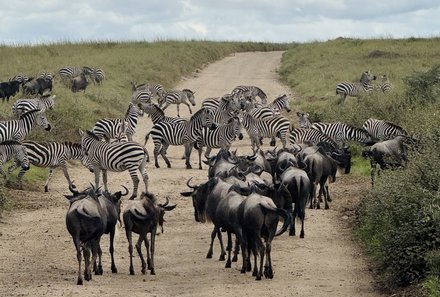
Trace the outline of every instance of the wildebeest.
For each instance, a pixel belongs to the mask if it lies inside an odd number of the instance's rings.
[[[14,96],[19,92],[20,82],[15,80],[11,80],[7,82],[1,82],[0,85],[0,97],[2,98],[2,102],[6,101],[5,100],[9,101],[9,98]]]
[[[53,87],[53,83],[51,79],[44,77],[37,77],[39,78],[34,78],[30,80],[23,85],[23,93],[25,94],[29,94],[33,95],[38,94],[42,95],[46,92],[51,92]]]
[[[84,91],[85,94],[86,89],[90,82],[88,77],[83,73],[82,73],[78,76],[73,78],[71,82],[71,91],[75,93],[80,91]]]
[[[151,193],[143,191],[142,196],[139,200],[130,200],[125,207],[123,213],[123,219],[125,227],[127,239],[129,243],[130,265],[129,271],[131,275],[134,275],[133,260],[133,255],[132,232],[139,234],[139,238],[136,244],[136,248],[142,263],[142,273],[145,274],[147,268],[149,269],[151,274],[155,275],[154,255],[155,251],[155,238],[157,231],[157,227],[160,226],[163,232],[164,215],[166,211],[172,211],[177,205],[169,205],[168,197],[166,203],[162,204],[157,204],[155,196]],[[145,262],[142,252],[142,245],[143,241],[145,245],[147,253],[147,262]],[[149,243],[147,236],[149,232],[151,235],[151,242]]]
[[[118,192],[114,194],[110,194],[107,192],[100,192],[100,190],[92,187],[80,192],[71,190],[74,195],[64,195],[69,200],[70,205],[66,215],[66,224],[68,231],[71,235],[77,252],[78,268],[78,274],[77,285],[83,285],[83,279],[81,273],[81,266],[82,260],[81,249],[82,249],[85,262],[84,277],[87,281],[92,280],[91,267],[91,262],[95,263],[99,255],[99,264],[95,270],[95,274],[102,274],[100,239],[103,233],[110,229],[109,223],[113,223],[114,219],[109,217],[116,213],[119,213],[120,198],[122,197],[122,193]],[[109,199],[110,203],[102,206],[99,200],[100,195],[105,195],[105,199]],[[90,254],[92,254],[92,260],[90,260]]]

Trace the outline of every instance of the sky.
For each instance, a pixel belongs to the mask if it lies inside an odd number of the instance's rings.
[[[250,41],[265,42],[301,42],[324,41],[340,37],[353,38],[379,38],[440,37],[440,1],[436,0],[352,0],[181,0],[41,0],[0,0],[0,44],[12,45],[91,41],[139,41],[176,40]]]

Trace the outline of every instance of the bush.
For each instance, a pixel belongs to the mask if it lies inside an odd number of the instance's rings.
[[[437,102],[440,97],[440,65],[434,65],[432,68],[425,72],[416,73],[405,78],[404,81],[407,86],[406,97],[410,103],[420,103],[424,104]]]
[[[381,273],[387,286],[405,286],[425,278],[433,267],[430,263],[438,263],[440,259],[431,253],[440,247],[440,198],[438,194],[440,190],[440,157],[437,150],[437,145],[440,140],[440,131],[431,136],[424,139],[419,152],[414,153],[407,168],[390,172],[384,172],[371,191],[366,194],[361,205],[359,221],[359,234],[377,259]]]

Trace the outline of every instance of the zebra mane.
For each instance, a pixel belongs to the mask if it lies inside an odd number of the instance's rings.
[[[65,141],[61,143],[64,145],[70,147],[79,148],[81,147],[81,143],[76,143],[69,141]]]
[[[0,145],[4,146],[11,145],[22,145],[22,143],[18,141],[14,140],[7,140],[2,142],[1,141]]]
[[[85,133],[86,131],[87,135],[98,141],[100,141],[99,137],[94,133],[92,131],[86,130]]]
[[[40,112],[40,109],[34,109],[36,110],[31,110],[21,115],[19,119],[20,119],[20,120],[25,118],[34,113],[36,113]]]

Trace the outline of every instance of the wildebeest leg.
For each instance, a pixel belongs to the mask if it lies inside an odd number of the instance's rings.
[[[198,155],[199,165],[199,169],[201,170],[203,169],[202,164],[201,157],[203,150],[203,146],[201,142],[199,143],[197,143],[198,149]],[[186,160],[186,155],[185,158]],[[206,154],[205,155],[206,157]]]
[[[193,144],[191,143],[187,143],[184,145],[185,149],[185,155],[186,159],[185,163],[186,165],[186,169],[191,169],[192,167],[190,163],[190,157],[192,149]]]
[[[327,177],[322,177],[320,181],[319,197],[324,196],[325,209],[329,209],[328,200],[328,195],[326,189],[326,187]],[[319,198],[318,201],[320,200]]]
[[[82,257],[81,250],[80,242],[79,237],[79,233],[74,236],[73,240],[77,254],[78,268],[78,272],[77,285],[83,285],[83,280],[81,270]]]
[[[272,279],[273,277],[273,271],[271,261],[271,239],[265,239],[266,249],[266,264],[264,268],[264,274],[265,278],[269,278]]]
[[[92,253],[93,257],[94,269],[95,275],[101,275],[103,274],[102,261],[102,249],[101,249],[99,241],[97,241],[97,243],[93,246]],[[98,265],[96,266],[97,261],[96,260],[98,257]],[[97,257],[96,258],[96,253],[97,255]]]
[[[327,200],[328,202],[332,202],[332,200],[330,196],[328,184],[326,182],[325,186],[325,190],[327,195]]]
[[[238,258],[240,244],[237,238],[237,236],[235,242],[234,253],[232,258],[232,262],[237,262]]]
[[[90,266],[90,247],[91,243],[88,243],[83,246],[83,255],[85,262],[84,280],[89,281],[93,278],[92,277]]]
[[[300,217],[301,225],[300,238],[304,238],[305,233],[304,230],[305,212],[305,204],[303,205],[299,205],[299,203],[296,203],[295,206],[296,210],[295,211],[298,215],[299,219]]]
[[[311,197],[310,204],[309,208],[312,209],[315,207],[316,207],[316,185],[315,183],[311,183],[311,195],[312,193]]]
[[[133,260],[133,251],[132,238],[132,234],[131,229],[132,231],[132,225],[130,224],[131,225],[126,225],[125,228],[127,240],[129,244],[128,251],[129,249],[130,261],[130,265],[129,269],[130,275],[134,275]]]
[[[140,235],[136,244],[136,249],[142,264],[141,265],[142,269],[141,270],[142,274],[145,274],[146,272],[146,264],[142,251],[142,243],[145,239],[146,238],[141,235]]]
[[[247,252],[247,245],[245,240],[243,236],[243,234],[241,230],[237,230],[236,233],[237,239],[240,243],[240,244],[242,251],[242,261],[243,261],[241,270],[239,271],[242,273],[244,273],[249,270],[247,270],[248,265],[247,264],[248,259],[247,258],[248,253]]]
[[[117,273],[117,269],[115,264],[114,255],[114,242],[115,232],[115,228],[112,228],[110,231],[110,244],[109,251],[111,255],[111,269],[112,273]]]
[[[147,252],[147,269],[150,270],[152,269],[151,259],[150,250],[149,242],[148,238],[148,234],[146,234],[145,237],[144,242]]]
[[[231,259],[232,241],[232,236],[231,232],[228,231],[227,234],[227,241],[228,239],[227,249],[228,255],[227,260],[225,266],[225,268],[231,268]]]
[[[258,237],[259,242],[258,244],[258,248],[260,259],[260,265],[259,270],[257,275],[256,280],[261,280],[263,273],[264,260],[265,254],[265,248],[261,240],[261,237]]]
[[[139,182],[140,181],[138,176],[137,173],[137,169],[133,168],[132,167],[129,171],[133,184],[133,192],[129,199],[132,200],[137,196],[137,194]]]
[[[151,264],[150,273],[151,275],[155,275],[154,255],[155,253],[155,239],[157,232],[157,225],[156,225],[151,232],[151,243],[150,247],[151,255]]]

